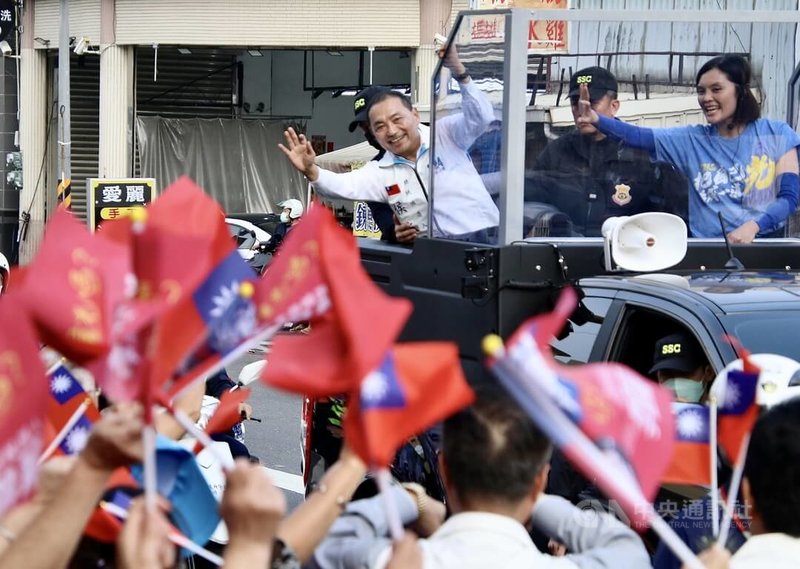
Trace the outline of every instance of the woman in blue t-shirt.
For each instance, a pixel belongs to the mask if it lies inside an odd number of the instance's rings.
[[[800,184],[798,176],[798,152],[800,137],[787,123],[760,118],[760,106],[750,89],[751,69],[746,59],[737,55],[723,55],[711,59],[702,66],[696,77],[697,100],[709,124],[655,129],[638,127],[596,113],[591,107],[588,90],[582,85],[577,125],[590,123],[603,133],[617,138],[630,145],[648,150],[654,160],[671,162],[685,174],[690,183],[689,202],[689,228],[692,237],[722,237],[722,229],[718,217],[721,212],[728,238],[734,243],[750,243],[755,237],[782,236],[787,218],[797,209]]]

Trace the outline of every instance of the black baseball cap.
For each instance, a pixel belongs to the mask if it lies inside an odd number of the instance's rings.
[[[368,121],[368,110],[371,104],[373,98],[379,94],[391,90],[387,87],[381,86],[369,86],[358,93],[355,98],[354,103],[354,119],[349,125],[349,131],[352,132],[357,128],[360,123]]]
[[[614,75],[604,68],[595,66],[583,69],[574,74],[570,79],[568,97],[572,98],[580,95],[580,86],[585,83],[589,90],[589,94],[592,101],[600,99],[610,91],[618,92],[618,84]]]
[[[690,373],[706,363],[707,359],[700,346],[694,338],[685,333],[677,333],[662,338],[656,342],[653,360],[654,364],[648,373],[653,373],[659,370],[672,370],[684,373]]]

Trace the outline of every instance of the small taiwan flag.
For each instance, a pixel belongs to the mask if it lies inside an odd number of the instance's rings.
[[[66,455],[76,455],[82,451],[86,445],[93,426],[93,422],[89,420],[84,413],[71,428],[59,445],[59,449]]]
[[[671,403],[676,426],[675,443],[672,459],[667,471],[662,478],[662,482],[677,484],[706,485],[711,483],[710,460],[710,421],[709,408],[703,405],[684,403]]]
[[[90,397],[65,365],[59,364],[48,373],[51,398],[48,404],[48,410],[47,414],[49,429],[52,438],[66,428],[73,416]],[[65,435],[59,445],[59,449],[65,454],[72,455],[79,453],[86,444],[93,425],[101,417],[98,410],[90,400],[81,413],[81,415]]]
[[[361,407],[363,411],[374,409],[403,409],[406,404],[406,398],[397,377],[394,354],[390,352],[377,369],[369,374],[364,380],[361,386]]]
[[[64,405],[73,398],[77,396],[85,396],[86,394],[83,388],[75,378],[64,365],[59,365],[54,371],[49,374],[50,384],[50,390],[53,397],[59,404]]]
[[[756,392],[758,384],[759,372],[749,372],[737,370],[729,370],[725,380],[721,385],[722,389],[720,395],[721,402],[719,406],[718,425],[718,440],[730,461],[734,463],[738,461],[743,439],[751,431],[759,413],[759,408],[756,402]]]
[[[371,466],[388,466],[403,443],[410,437],[421,432],[471,403],[474,395],[464,376],[455,344],[444,342],[396,344],[376,368],[365,376],[357,392],[351,393],[350,405],[344,422],[345,438],[355,453]]]
[[[386,189],[387,195],[392,196],[397,195],[401,193],[401,191],[400,187],[396,184],[392,184],[392,185],[386,187]]]

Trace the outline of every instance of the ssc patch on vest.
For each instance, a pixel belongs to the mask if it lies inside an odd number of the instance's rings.
[[[401,193],[401,191],[400,187],[396,184],[392,184],[391,186],[385,187],[387,194],[387,195],[392,196],[397,195]]]
[[[622,206],[626,205],[631,202],[632,199],[630,186],[623,184],[617,184],[614,189],[615,190],[611,197],[612,201],[616,204]]]

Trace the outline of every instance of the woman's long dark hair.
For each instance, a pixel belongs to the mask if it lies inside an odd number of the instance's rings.
[[[701,78],[705,73],[713,69],[718,69],[725,74],[730,81],[736,85],[737,93],[737,104],[733,119],[734,125],[745,125],[760,118],[760,106],[752,92],[750,83],[752,78],[752,72],[750,64],[747,59],[739,55],[726,54],[712,58],[701,67],[696,76],[696,85],[698,85]]]

